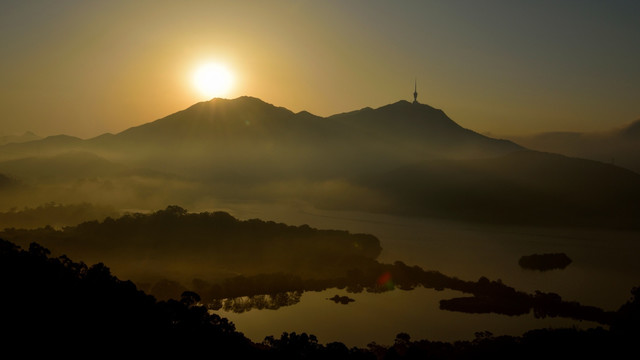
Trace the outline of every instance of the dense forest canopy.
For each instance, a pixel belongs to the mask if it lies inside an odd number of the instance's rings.
[[[58,252],[95,262],[111,262],[118,264],[125,262],[153,264],[158,269],[171,267],[188,270],[193,274],[195,267],[207,273],[207,277],[222,276],[226,274],[252,274],[276,272],[285,272],[320,277],[344,273],[345,269],[359,262],[377,258],[382,249],[379,241],[375,236],[366,234],[354,234],[340,230],[318,230],[307,225],[295,226],[256,219],[240,220],[225,212],[214,212],[190,213],[178,206],[170,206],[165,209],[147,214],[139,213],[127,214],[117,218],[108,217],[102,221],[89,221],[59,229],[48,227],[33,229],[5,229],[0,236],[23,244],[38,241]]]

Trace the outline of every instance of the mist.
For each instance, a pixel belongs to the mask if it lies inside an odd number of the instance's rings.
[[[532,316],[535,322],[521,320],[507,333],[514,336],[541,324],[582,323],[586,328],[614,324],[618,307],[624,302],[640,270],[629,255],[635,251],[640,212],[640,174],[617,164],[541,151],[537,146],[488,137],[460,126],[442,111],[423,104],[401,101],[375,109],[367,108],[327,117],[293,112],[247,96],[232,100],[217,99],[197,104],[156,121],[116,133],[85,139],[63,136],[0,145],[1,237],[26,249],[34,242],[43,245],[55,256],[108,265],[115,276],[133,281],[137,288],[165,302],[193,292],[209,310],[231,316],[248,328],[256,327],[253,313],[303,306],[312,292],[339,299],[361,299],[358,295],[427,289],[437,292],[438,307],[421,312],[421,316],[446,318],[447,313],[479,313],[522,318]],[[567,254],[573,261],[569,267],[534,275],[517,266],[522,256],[549,252]],[[450,341],[473,334],[473,322],[456,321],[456,334],[437,338]],[[571,286],[577,278],[589,278],[590,287]],[[358,300],[335,303],[360,309]],[[419,332],[415,324],[397,324]],[[379,340],[388,333],[370,333]]]
[[[640,152],[638,147],[640,136],[640,120],[636,120],[620,128],[595,132],[548,132],[525,136],[513,136],[509,138],[529,148],[544,151],[562,154],[569,156],[591,159],[596,161],[613,164],[630,169],[637,173],[640,172]]]

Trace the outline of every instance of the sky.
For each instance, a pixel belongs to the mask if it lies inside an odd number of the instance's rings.
[[[441,109],[462,126],[486,134],[511,135],[551,131],[601,131],[623,126],[640,118],[640,1],[551,0],[421,1],[331,0],[315,1],[182,1],[4,0],[0,4],[0,136],[32,131],[41,136],[64,134],[88,138],[108,132],[114,133],[161,118],[207,99],[193,86],[193,74],[200,65],[210,62],[223,64],[234,74],[232,88],[223,97],[253,96],[296,112],[304,110],[323,116],[412,99],[416,80],[419,102]]]

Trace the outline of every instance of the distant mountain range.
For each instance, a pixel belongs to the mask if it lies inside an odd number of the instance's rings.
[[[40,137],[35,134],[31,132],[25,132],[24,134],[20,135],[6,135],[0,136],[0,145],[3,145],[11,143],[19,143],[37,140],[41,139],[41,137]]]
[[[251,97],[241,97],[233,100],[219,99],[202,102],[158,120],[114,134],[106,134],[87,140],[61,135],[38,140],[0,146],[0,173],[31,185],[34,193],[56,181],[82,184],[82,193],[75,191],[74,195],[87,201],[119,201],[110,205],[127,207],[162,206],[163,201],[187,206],[222,197],[250,201],[277,201],[292,197],[328,208],[376,211],[477,221],[530,223],[603,224],[626,227],[637,226],[636,218],[640,213],[640,174],[598,162],[533,152],[511,141],[491,138],[459,126],[442,111],[426,105],[401,101],[375,109],[368,108],[321,118],[307,112],[295,113]],[[60,196],[50,201],[63,202],[75,188],[70,185],[57,193],[54,186],[40,196]],[[633,127],[625,133],[633,138]]]
[[[532,149],[563,154],[569,156],[585,158],[618,165],[640,173],[640,118],[620,129],[604,132],[549,132],[526,136],[515,136],[510,138],[521,144]]]

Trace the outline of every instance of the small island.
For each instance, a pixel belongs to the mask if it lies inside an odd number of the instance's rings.
[[[543,254],[534,254],[526,256],[522,256],[519,261],[519,265],[524,269],[537,270],[541,271],[545,271],[557,269],[563,269],[567,267],[572,261],[566,254],[562,253],[547,253]]]
[[[335,295],[334,297],[326,299],[329,300],[333,301],[337,304],[338,303],[346,305],[347,304],[356,300],[351,298],[350,298],[347,296],[343,296]]]

